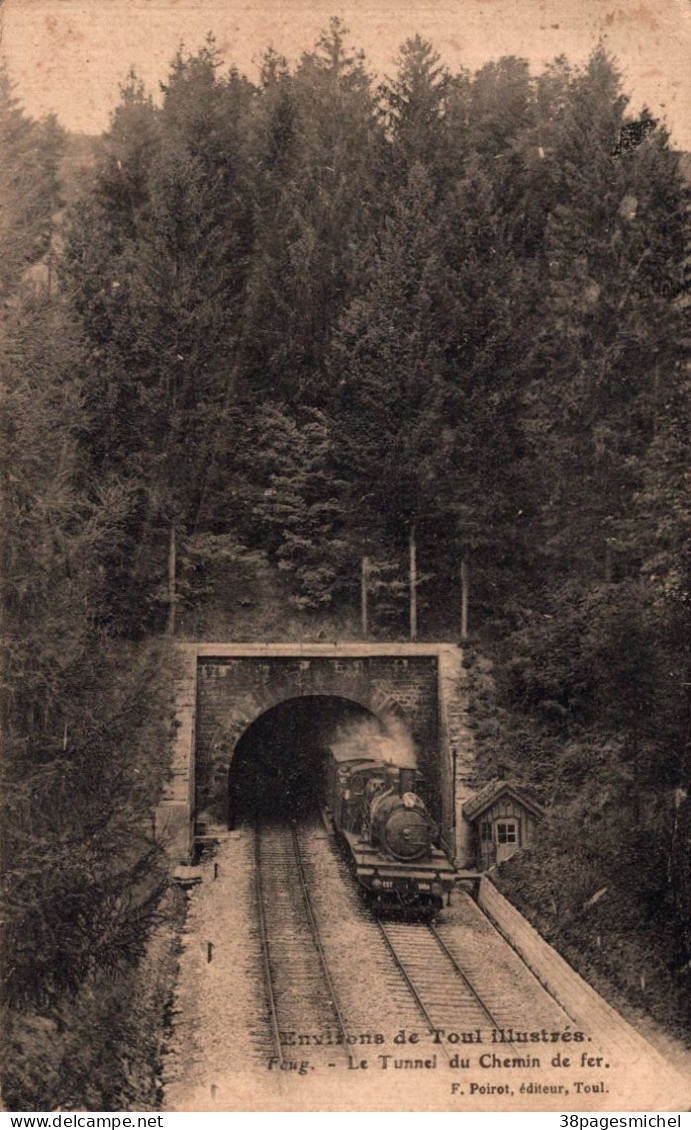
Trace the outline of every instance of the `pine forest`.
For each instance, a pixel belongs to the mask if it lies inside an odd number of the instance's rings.
[[[410,638],[410,548],[416,551],[415,636],[464,644],[480,785],[500,775],[525,783],[549,813],[541,854],[524,851],[499,869],[498,884],[542,933],[613,1005],[687,1039],[691,988],[691,514],[688,339],[689,162],[648,110],[632,116],[616,63],[601,45],[578,67],[562,56],[536,74],[517,56],[453,74],[426,38],[403,42],[390,78],[377,77],[335,18],[294,66],[269,48],[253,80],[221,60],[214,41],[175,56],[160,94],[128,75],[108,130],[98,139],[67,134],[53,118],[31,119],[5,71],[0,71],[0,366],[3,388],[3,780],[5,1100],[10,1109],[116,1109],[153,1103],[158,1001],[140,990],[148,939],[159,916],[179,914],[151,817],[166,780],[172,678],[171,639],[359,639],[364,584],[370,639]]]

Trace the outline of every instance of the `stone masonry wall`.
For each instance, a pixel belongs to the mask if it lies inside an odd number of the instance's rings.
[[[442,781],[442,831],[446,850],[459,868],[474,867],[470,829],[462,817],[462,805],[476,791],[471,784],[475,770],[475,750],[472,732],[468,726],[467,710],[468,704],[467,681],[462,664],[462,652],[454,646],[439,646],[439,688],[440,724],[439,769]]]
[[[262,713],[287,699],[314,694],[337,696],[359,704],[383,720],[394,719],[411,735],[426,782],[426,794],[441,825],[443,842],[460,869],[472,864],[461,807],[472,791],[474,756],[472,735],[467,725],[467,690],[461,650],[449,644],[360,643],[332,644],[196,644],[178,644],[180,674],[177,701],[177,732],[170,783],[157,813],[157,824],[173,856],[181,862],[192,858],[195,815],[223,821],[225,814],[228,769],[238,740]]]
[[[196,646],[192,645],[178,645],[176,649],[177,661],[175,700],[174,734],[170,776],[155,814],[155,822],[157,834],[170,856],[177,863],[188,863],[192,857],[194,836],[193,817],[195,807],[194,780],[197,666]]]
[[[390,717],[396,718],[412,738],[431,804],[440,811],[441,782],[438,757],[439,737],[437,660],[435,656],[395,656],[288,657],[201,657],[198,663],[196,777],[199,808],[208,810],[212,818],[219,819],[225,810],[228,772],[237,742],[253,721],[268,709],[286,700],[311,695],[337,696],[358,703],[385,721]]]

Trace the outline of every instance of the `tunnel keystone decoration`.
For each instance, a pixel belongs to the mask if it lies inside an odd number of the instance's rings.
[[[173,758],[170,780],[156,814],[156,829],[176,862],[191,863],[194,855],[196,823],[225,824],[228,781],[236,749],[244,735],[262,715],[278,706],[310,695],[341,699],[374,715],[387,727],[404,731],[412,740],[425,781],[430,804],[441,827],[444,844],[459,868],[471,864],[470,844],[460,808],[473,792],[474,756],[472,735],[467,724],[467,690],[460,648],[450,644],[348,643],[177,644],[179,666]]]

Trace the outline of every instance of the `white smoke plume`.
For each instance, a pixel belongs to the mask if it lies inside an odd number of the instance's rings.
[[[339,727],[331,744],[331,748],[337,761],[347,761],[361,758],[386,762],[405,768],[417,768],[417,757],[411,736],[407,731],[400,719],[390,716],[380,720],[373,717],[346,723]]]

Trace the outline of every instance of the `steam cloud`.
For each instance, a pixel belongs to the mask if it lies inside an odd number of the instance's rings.
[[[411,737],[400,720],[391,716],[382,720],[366,718],[344,724],[337,729],[331,747],[337,760],[344,761],[360,758],[392,763],[407,768],[417,768],[417,756]]]

